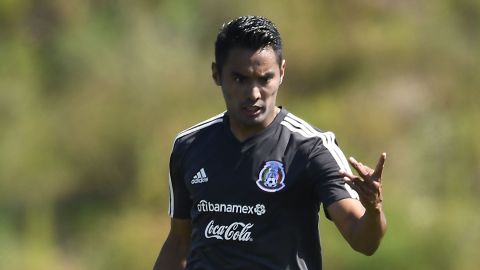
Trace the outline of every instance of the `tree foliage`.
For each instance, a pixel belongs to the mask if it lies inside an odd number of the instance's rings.
[[[142,269],[151,267],[168,230],[167,205],[168,201],[167,166],[172,143],[176,133],[225,109],[220,91],[211,81],[210,64],[213,58],[213,41],[222,22],[240,15],[253,14],[267,16],[275,22],[283,36],[288,69],[279,99],[281,105],[324,130],[334,130],[344,152],[372,165],[381,151],[388,153],[384,184],[387,215],[390,227],[382,246],[374,257],[366,258],[350,250],[330,222],[321,222],[325,267],[333,269],[475,269],[479,262],[476,245],[480,240],[480,218],[476,214],[480,191],[480,116],[479,71],[480,5],[478,1],[459,0],[425,1],[310,1],[185,1],[97,1],[0,0],[0,269]]]

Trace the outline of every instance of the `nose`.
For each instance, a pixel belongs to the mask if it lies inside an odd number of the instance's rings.
[[[250,86],[249,86],[247,91],[248,91],[247,95],[249,100],[254,101],[255,101],[261,98],[261,90],[260,86],[256,83],[254,83]]]

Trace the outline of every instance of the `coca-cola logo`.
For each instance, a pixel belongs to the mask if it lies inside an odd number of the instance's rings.
[[[215,225],[214,220],[211,220],[208,224],[205,229],[205,238],[214,238],[219,240],[242,241],[253,241],[253,238],[251,236],[251,231],[248,231],[255,225],[251,223],[235,222],[229,225]]]

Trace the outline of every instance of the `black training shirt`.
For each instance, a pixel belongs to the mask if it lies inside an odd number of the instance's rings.
[[[228,113],[221,114],[182,132],[176,137],[170,161],[170,204],[169,213],[172,218],[192,219],[192,239],[186,269],[191,270],[259,269],[263,270],[296,269],[321,269],[322,262],[318,226],[318,214],[321,202],[326,207],[337,200],[359,197],[344,181],[339,173],[340,169],[351,171],[342,152],[338,147],[332,132],[322,132],[282,108],[272,123],[259,133],[243,142],[239,142],[230,131]]]

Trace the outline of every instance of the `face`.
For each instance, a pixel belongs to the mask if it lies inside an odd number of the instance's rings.
[[[236,131],[242,133],[256,132],[266,127],[272,122],[279,110],[276,106],[276,97],[285,72],[285,60],[280,65],[274,50],[270,47],[266,47],[257,51],[241,48],[234,48],[230,50],[223,67],[217,67],[215,63],[212,66],[212,75],[216,83],[221,87],[230,119],[232,131]],[[217,68],[222,68],[221,73]]]

